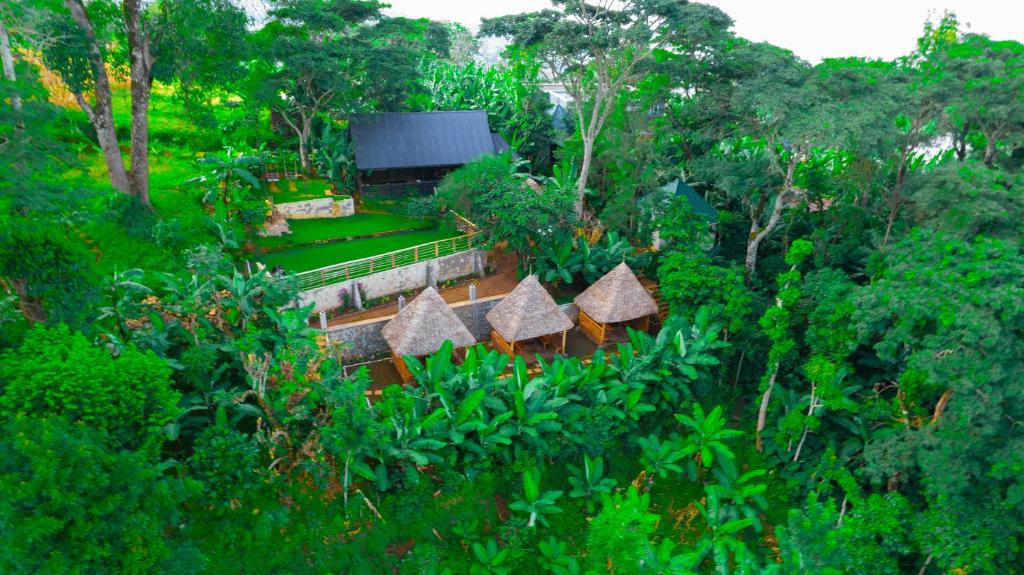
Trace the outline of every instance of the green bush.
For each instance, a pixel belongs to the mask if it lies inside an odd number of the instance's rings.
[[[169,484],[162,479],[158,466],[143,453],[118,450],[107,446],[112,442],[103,432],[82,422],[72,423],[61,417],[37,418],[20,416],[8,422],[0,439],[0,535],[4,542],[0,547],[0,572],[11,574],[45,573],[82,574],[151,572],[167,552],[162,531],[169,522],[174,503]]]
[[[162,440],[161,428],[177,417],[179,394],[170,387],[170,370],[165,361],[150,352],[143,353],[128,347],[116,359],[105,349],[93,346],[81,333],[71,333],[67,327],[46,328],[38,326],[29,332],[20,348],[9,350],[0,355],[0,417],[9,418],[19,415],[38,416],[61,415],[108,433],[117,444],[129,448],[158,448]]]

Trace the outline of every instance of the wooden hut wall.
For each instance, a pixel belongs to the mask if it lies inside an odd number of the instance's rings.
[[[511,343],[506,341],[496,330],[492,329],[491,334],[492,345],[501,352],[513,357],[515,356],[514,347],[514,342]]]
[[[606,325],[595,321],[581,309],[579,315],[579,325],[586,336],[599,345],[604,343],[606,329]]]

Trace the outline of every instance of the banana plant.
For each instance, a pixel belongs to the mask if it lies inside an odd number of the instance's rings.
[[[710,557],[713,561],[715,575],[731,575],[735,573],[756,573],[760,566],[757,556],[747,545],[741,535],[742,531],[754,524],[751,519],[729,519],[723,510],[718,494],[713,490],[706,490],[705,504],[695,503],[705,521],[706,528],[694,550],[683,555],[684,562],[697,570]]]
[[[650,476],[656,475],[660,478],[665,478],[670,475],[677,475],[683,473],[683,468],[677,463],[687,456],[682,450],[677,441],[673,439],[662,441],[655,435],[651,435],[646,438],[642,437],[637,440],[642,452],[640,462]]]
[[[700,469],[712,467],[717,457],[719,467],[727,474],[735,474],[735,455],[726,443],[728,439],[742,435],[741,431],[726,428],[726,422],[721,405],[717,406],[706,414],[700,404],[695,402],[692,409],[692,416],[678,413],[675,417],[678,422],[682,423],[689,433],[685,441],[682,451],[685,457],[693,456],[688,463],[688,474],[692,481],[697,478]]]
[[[580,575],[581,572],[578,560],[569,554],[569,548],[567,544],[552,536],[545,540],[538,542],[538,548],[541,553],[538,559],[539,566],[543,569],[545,573],[550,573],[554,575]]]
[[[353,142],[349,140],[344,131],[335,129],[327,122],[316,142],[311,159],[320,176],[330,181],[333,190],[337,192],[339,184],[344,188],[353,188],[355,171],[354,166],[355,159]]]
[[[657,335],[653,337],[640,331],[628,330],[630,341],[619,346],[615,367],[619,372],[623,381],[635,389],[644,388],[643,397],[644,403],[652,405],[666,415],[680,404],[690,400],[696,395],[694,389],[695,384],[708,378],[708,368],[719,363],[713,352],[728,344],[717,340],[721,326],[710,324],[708,311],[702,307],[692,325],[682,318],[669,317]]]
[[[385,466],[390,462],[399,463],[404,471],[406,480],[412,485],[418,484],[420,468],[443,461],[438,452],[447,445],[444,441],[431,436],[431,432],[444,423],[445,413],[440,408],[426,414],[429,404],[411,396],[393,393],[385,395],[385,399],[379,406],[385,426],[385,438],[377,457],[384,465],[378,466],[376,473],[378,487],[382,490],[386,490],[392,482]]]
[[[491,539],[485,545],[478,543],[473,543],[471,547],[477,562],[470,567],[470,575],[508,575],[511,571],[511,567],[504,564],[508,558],[509,552],[509,548],[499,549],[495,540]]]
[[[580,256],[574,252],[574,242],[568,241],[559,243],[553,246],[542,244],[541,252],[534,262],[534,271],[542,282],[548,284],[573,284],[574,276],[579,270]]]
[[[523,443],[516,445],[517,451],[523,451],[527,447],[542,441],[542,434],[553,434],[560,431],[561,425],[558,421],[558,410],[569,402],[567,398],[558,396],[557,389],[551,386],[542,378],[529,379],[525,362],[522,357],[516,357],[513,363],[513,387],[511,391],[514,416],[509,423],[514,426],[517,439]]]
[[[767,509],[768,503],[764,495],[767,489],[767,485],[754,481],[758,478],[766,475],[767,471],[763,469],[753,470],[737,477],[735,473],[731,474],[722,469],[715,469],[714,474],[718,480],[717,484],[708,485],[705,489],[715,491],[720,502],[724,502],[722,514],[728,519],[750,519],[756,532],[760,533],[763,528],[760,518],[763,511]]]
[[[522,471],[524,497],[515,501],[510,505],[510,509],[530,514],[527,527],[533,528],[537,521],[546,526],[548,525],[545,515],[562,511],[555,503],[562,496],[563,492],[558,490],[541,492],[540,487],[541,478],[539,468],[531,467]]]
[[[259,167],[261,160],[258,156],[247,155],[236,151],[231,147],[226,147],[223,155],[207,154],[197,162],[208,170],[206,174],[188,180],[185,184],[199,184],[205,192],[201,199],[202,203],[216,205],[218,210],[223,209],[223,218],[230,218],[231,214],[229,206],[233,203],[237,203],[240,198],[248,197],[248,191],[243,191],[242,195],[232,194],[232,189],[262,190],[262,185],[253,170]]]
[[[601,457],[591,458],[584,453],[583,467],[572,464],[566,466],[570,474],[568,480],[572,488],[568,495],[573,498],[585,498],[585,502],[588,512],[592,514],[595,512],[595,503],[594,499],[597,494],[610,494],[616,485],[616,480],[604,476],[604,463]]]

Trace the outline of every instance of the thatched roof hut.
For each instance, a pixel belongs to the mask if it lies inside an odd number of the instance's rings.
[[[554,334],[563,334],[575,325],[559,307],[547,291],[543,288],[535,275],[529,275],[520,282],[513,291],[492,309],[485,317],[500,338],[492,338],[503,343],[514,344],[515,342],[537,338]],[[513,351],[510,344],[507,351]]]
[[[450,340],[455,348],[466,347],[475,344],[475,339],[455,313],[433,288],[428,287],[400,311],[394,319],[384,326],[381,333],[395,356],[423,356],[437,351],[446,340]]]
[[[600,344],[603,340],[608,325],[648,317],[658,312],[657,304],[651,295],[642,285],[628,266],[623,262],[598,280],[575,298],[575,302],[580,310],[580,324],[585,333]]]

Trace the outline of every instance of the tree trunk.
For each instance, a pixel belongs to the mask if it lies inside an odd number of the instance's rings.
[[[993,167],[996,157],[996,138],[995,134],[985,134],[986,140],[986,146],[984,154],[984,162],[989,168]]]
[[[888,217],[885,231],[881,247],[885,248],[891,236],[892,229],[899,207],[899,203],[895,203],[890,206],[890,212]]]
[[[755,275],[759,246],[763,239],[776,228],[781,218],[781,215],[784,204],[783,199],[788,190],[785,188],[776,195],[775,204],[766,226],[758,231],[758,221],[752,221],[751,230],[751,236],[748,242],[745,258],[746,279],[749,286],[752,282]]]
[[[0,58],[5,79],[12,83],[17,81],[13,58],[11,50],[9,36],[6,28],[4,22],[0,19]],[[22,106],[21,98],[16,90],[12,90],[11,95],[11,105],[15,113],[20,113]]]
[[[968,130],[969,126],[965,126],[964,130],[956,136],[955,143],[955,154],[958,161],[962,162],[966,159]]]
[[[65,0],[74,21],[87,37],[88,57],[94,73],[94,104],[90,105],[82,93],[74,92],[74,97],[85,113],[96,131],[98,141],[104,157],[112,185],[121,192],[131,194],[128,175],[124,165],[116,132],[112,112],[113,107],[110,82],[94,30],[81,0]]]
[[[308,142],[311,132],[314,113],[308,115],[300,111],[300,117],[299,121],[301,127],[291,120],[286,110],[278,110],[281,117],[297,136],[299,148],[299,158],[302,169],[305,173],[309,169],[308,146]]]
[[[761,437],[761,433],[766,425],[766,417],[772,391],[778,374],[779,366],[776,366],[771,376],[767,387],[762,397],[761,403],[759,407],[755,436],[755,446],[758,452],[763,451],[763,445]]]
[[[581,218],[583,214],[586,187],[593,156],[594,138],[583,137],[583,158],[579,177],[577,183],[577,196],[574,208],[577,217]]]
[[[40,299],[28,295],[27,285],[25,281],[20,279],[11,279],[10,285],[18,297],[18,304],[19,310],[26,321],[30,325],[39,322],[45,322],[47,318]]]
[[[132,194],[136,196],[144,206],[150,206],[148,167],[148,108],[151,94],[153,57],[150,51],[148,34],[141,27],[141,0],[125,0],[124,5],[124,18],[130,44],[131,109],[131,167],[129,175]]]
[[[792,461],[795,462],[799,461],[799,458],[809,432],[809,425],[805,424],[802,433],[801,438],[798,444]],[[816,387],[812,382],[812,388],[810,404],[807,415],[808,418],[813,417],[814,412],[818,406],[816,392]]]
[[[794,152],[791,156],[787,167],[782,188],[775,197],[775,203],[767,225],[762,229],[758,229],[760,216],[752,217],[751,228],[745,258],[745,265],[746,281],[748,285],[752,284],[755,275],[759,246],[762,240],[776,228],[781,218],[781,214],[784,206],[784,199],[787,194],[793,191],[793,185],[795,169],[798,159],[798,154]]]
[[[309,152],[309,141],[311,137],[312,123],[312,116],[307,118],[303,118],[301,131],[299,135],[299,148],[300,162],[303,173],[307,173],[310,167]]]
[[[903,158],[897,172],[897,178],[892,193],[891,197],[887,202],[890,208],[886,228],[881,247],[883,251],[890,239],[893,225],[903,201],[902,196],[902,188],[904,184],[906,176],[906,165],[908,153],[904,153]]]

